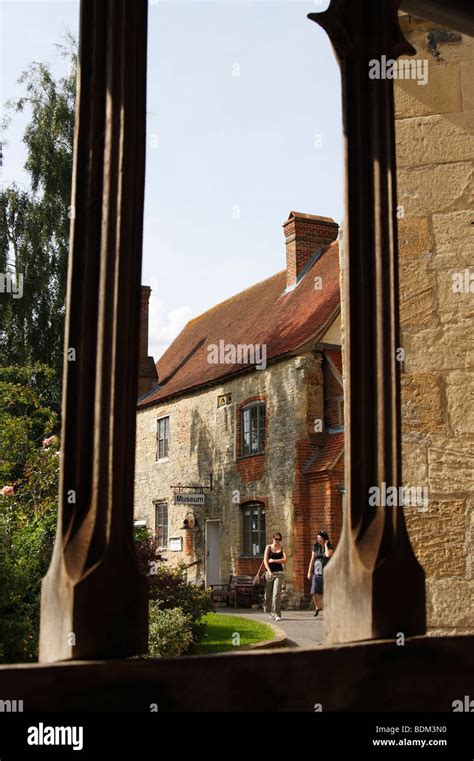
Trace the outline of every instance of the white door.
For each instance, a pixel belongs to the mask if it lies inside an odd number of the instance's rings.
[[[221,584],[220,555],[220,520],[206,520],[206,564],[205,568],[206,582],[206,586],[213,584]]]

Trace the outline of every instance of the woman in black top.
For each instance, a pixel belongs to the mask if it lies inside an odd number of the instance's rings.
[[[314,545],[310,563],[309,565],[307,578],[311,581],[311,593],[313,597],[315,608],[314,616],[318,616],[321,609],[321,599],[323,595],[323,572],[324,568],[334,551],[334,547],[330,542],[327,532],[322,531],[318,533],[316,542]]]
[[[282,537],[280,532],[276,532],[273,537],[273,543],[266,546],[264,556],[264,564],[266,569],[265,578],[265,596],[264,611],[269,614],[271,619],[278,621],[281,620],[281,604],[280,600],[283,581],[283,568],[287,560],[286,554],[283,549],[282,542]]]

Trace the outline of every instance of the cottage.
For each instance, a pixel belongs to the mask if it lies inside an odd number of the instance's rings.
[[[153,530],[169,563],[184,562],[189,568],[189,576],[198,583],[217,584],[233,574],[256,574],[267,542],[275,530],[281,530],[288,557],[286,599],[292,605],[303,605],[308,598],[306,571],[316,532],[324,527],[337,542],[342,525],[343,457],[344,441],[339,276],[338,225],[330,218],[292,212],[284,225],[286,244],[286,269],[230,298],[189,322],[156,364],[157,378],[151,378],[146,336],[149,289],[144,290],[142,300],[142,334],[140,366],[148,373],[140,379],[141,394],[138,404],[135,500],[135,518]]]

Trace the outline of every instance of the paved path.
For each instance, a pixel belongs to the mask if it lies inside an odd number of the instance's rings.
[[[316,619],[312,611],[308,610],[282,611],[282,617],[281,621],[272,623],[286,632],[288,639],[288,646],[307,648],[316,648],[323,643],[323,629],[324,613],[320,613]],[[246,617],[250,617],[265,622],[270,622],[269,616],[265,614],[259,609],[236,609],[219,607],[216,612],[228,615],[236,615]]]

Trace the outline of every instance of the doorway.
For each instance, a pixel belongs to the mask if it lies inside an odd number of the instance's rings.
[[[206,553],[205,574],[206,586],[221,583],[220,552],[220,520],[206,520]]]

